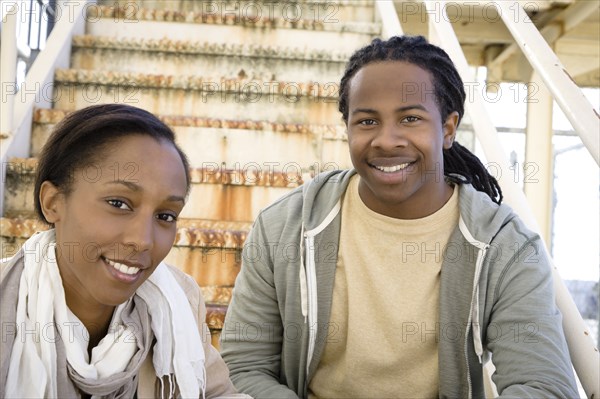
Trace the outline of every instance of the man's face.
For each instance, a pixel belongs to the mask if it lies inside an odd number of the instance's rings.
[[[424,217],[440,209],[452,193],[443,176],[443,149],[452,146],[458,120],[458,113],[453,113],[443,122],[435,99],[434,86],[429,72],[413,64],[396,61],[387,61],[368,64],[359,70],[349,83],[348,99],[349,109],[347,128],[351,160],[360,177],[359,194],[366,205],[374,211],[395,218],[412,219]]]

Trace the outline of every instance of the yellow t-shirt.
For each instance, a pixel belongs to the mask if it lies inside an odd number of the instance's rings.
[[[342,203],[341,229],[328,339],[314,377],[309,384],[310,398],[438,398],[439,285],[444,249],[459,219],[457,188],[448,202],[434,214],[420,219],[408,220],[395,219],[373,212],[363,203],[358,192],[359,175],[351,179]]]

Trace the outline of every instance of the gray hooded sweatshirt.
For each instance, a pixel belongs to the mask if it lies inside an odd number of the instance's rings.
[[[459,189],[459,225],[454,230],[444,251],[440,285],[439,398],[484,398],[482,363],[492,358],[496,371],[493,378],[501,397],[528,398],[573,398],[578,396],[561,323],[561,316],[555,304],[550,264],[541,247],[540,237],[528,230],[508,206],[494,204],[485,193],[478,192],[470,184],[460,184]],[[260,212],[244,247],[242,268],[237,280],[221,337],[222,355],[230,370],[232,380],[237,389],[258,398],[307,398],[309,383],[315,372],[327,341],[341,222],[341,199],[355,170],[325,172]]]

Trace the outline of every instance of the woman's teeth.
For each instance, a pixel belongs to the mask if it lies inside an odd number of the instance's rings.
[[[385,173],[392,173],[404,169],[410,165],[410,163],[404,163],[399,165],[386,167],[387,166],[376,166],[374,165],[375,168]]]
[[[133,275],[139,272],[142,269],[135,267],[130,267],[124,264],[112,261],[106,258],[104,258],[106,262],[117,270],[124,274]]]

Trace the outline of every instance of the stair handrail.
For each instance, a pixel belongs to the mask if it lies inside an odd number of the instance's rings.
[[[552,263],[552,269],[557,306],[563,315],[563,326],[573,366],[587,397],[600,397],[600,383],[598,379],[600,364],[600,357],[588,327],[578,310],[556,267]],[[446,14],[446,5],[443,1],[423,0],[429,14],[440,12],[444,15],[434,21],[430,18],[430,36],[433,36],[436,43],[446,50],[454,62],[461,76],[464,81],[475,81],[455,32]],[[473,91],[473,97],[466,104],[467,111],[471,117],[475,133],[481,144],[488,161],[501,165],[506,165],[508,158],[502,149],[496,128],[484,106],[482,94],[478,91]],[[540,230],[524,193],[512,179],[502,179],[501,184],[505,200],[523,220],[526,225],[538,234]],[[385,34],[389,36],[402,34],[402,31],[385,30]],[[553,262],[544,243],[543,249],[548,257]],[[390,19],[390,13],[379,16],[383,19]],[[574,90],[581,91],[574,83]],[[395,17],[400,23],[397,13],[393,13]],[[380,14],[383,9],[378,7]],[[441,2],[443,7],[438,8]]]
[[[6,168],[9,157],[27,157],[29,152],[31,133],[31,124],[34,106],[40,108],[50,108],[52,104],[54,71],[58,68],[67,68],[70,60],[72,37],[84,33],[87,8],[96,1],[82,1],[60,0],[56,5],[60,13],[55,25],[47,39],[45,47],[38,55],[27,74],[19,90],[7,91],[9,82],[15,82],[17,53],[16,40],[17,18],[19,14],[19,7],[22,2],[14,1],[5,18],[2,30],[2,92],[5,102],[2,113],[3,121],[0,139],[0,149],[1,175],[0,192],[4,193],[4,187]],[[0,195],[0,213],[3,213],[3,195]],[[6,114],[8,122],[3,122]]]
[[[0,57],[0,77],[2,97],[2,106],[0,110],[0,132],[2,141],[9,138],[12,134],[13,130],[14,106],[14,95],[9,93],[8,90],[12,89],[11,84],[16,85],[17,51],[17,34],[18,4],[16,3],[3,5],[6,11],[3,17],[1,34]],[[6,144],[2,142],[3,149]]]

